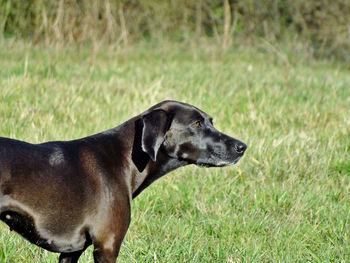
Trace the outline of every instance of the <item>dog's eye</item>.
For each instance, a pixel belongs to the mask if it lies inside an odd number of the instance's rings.
[[[196,121],[193,125],[196,127],[201,127],[201,122],[200,121]]]

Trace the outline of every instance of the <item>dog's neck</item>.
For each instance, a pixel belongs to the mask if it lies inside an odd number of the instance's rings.
[[[156,180],[168,173],[178,168],[183,166],[188,165],[188,162],[172,158],[160,151],[157,156],[157,161],[152,163],[152,160],[149,160],[147,165],[144,170],[145,171],[140,172],[138,171],[132,175],[138,178],[133,178],[140,183],[134,186],[132,190],[132,198],[134,198],[140,194],[143,190]]]

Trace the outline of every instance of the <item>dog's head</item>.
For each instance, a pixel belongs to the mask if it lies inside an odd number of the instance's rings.
[[[157,154],[160,151],[172,158],[201,166],[212,167],[220,167],[235,164],[243,155],[246,149],[246,145],[242,142],[223,133],[214,128],[212,117],[195,107],[188,104],[172,101],[165,101],[154,106],[141,115],[142,125],[141,144],[143,152],[151,158],[153,162],[157,162]]]

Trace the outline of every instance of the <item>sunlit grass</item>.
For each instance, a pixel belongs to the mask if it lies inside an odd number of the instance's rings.
[[[350,204],[350,77],[349,70],[341,65],[324,61],[306,61],[301,54],[284,54],[288,61],[279,59],[280,54],[248,49],[231,49],[223,53],[210,44],[193,47],[141,44],[126,49],[104,48],[97,50],[88,47],[59,49],[53,48],[32,48],[22,43],[1,42],[3,48],[0,54],[0,121],[0,136],[15,138],[35,143],[50,140],[67,140],[82,137],[116,126],[163,99],[174,99],[194,104],[214,117],[214,123],[220,129],[246,142],[249,148],[237,167],[220,169],[182,168],[156,182],[133,201],[131,225],[120,253],[119,262],[350,262],[350,237],[349,226]],[[56,262],[58,256],[35,247],[8,230],[7,226],[1,222],[0,249],[0,262]],[[91,248],[83,256],[80,262],[92,262]]]

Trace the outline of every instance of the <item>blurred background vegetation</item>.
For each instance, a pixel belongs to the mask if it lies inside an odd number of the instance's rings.
[[[19,1],[15,0],[0,0],[0,35],[4,38],[21,38],[30,39],[35,43],[54,44],[89,43],[104,43],[122,45],[128,45],[140,40],[159,39],[188,43],[203,38],[210,38],[219,43],[221,48],[225,49],[231,45],[254,44],[264,41],[273,44],[281,41],[287,43],[297,52],[301,48],[314,57],[322,57],[335,58],[348,61],[350,57],[350,1],[346,0],[293,0],[269,0],[265,1],[251,0],[125,0],[114,1],[110,0],[60,0],[56,1],[38,0]]]

